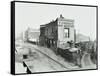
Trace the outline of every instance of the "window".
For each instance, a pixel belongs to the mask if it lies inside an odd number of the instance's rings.
[[[64,28],[64,37],[69,38],[69,28]]]

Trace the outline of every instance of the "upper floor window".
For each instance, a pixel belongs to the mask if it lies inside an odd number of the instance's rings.
[[[69,28],[64,28],[64,37],[69,38]]]

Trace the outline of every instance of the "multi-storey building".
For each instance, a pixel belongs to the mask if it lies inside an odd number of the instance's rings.
[[[74,20],[70,19],[68,19],[64,18],[61,14],[60,17],[55,20],[48,23],[44,25],[40,25],[40,38],[39,36],[40,44],[43,45],[44,45],[51,48],[55,49],[59,47],[61,48],[65,48],[69,46],[68,43],[68,41],[73,41],[74,43],[75,39],[74,26]]]
[[[28,28],[25,32],[25,41],[28,41],[38,43],[39,41],[40,31],[38,29],[34,29]]]

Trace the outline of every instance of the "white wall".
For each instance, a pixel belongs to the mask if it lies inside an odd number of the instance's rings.
[[[69,28],[69,38],[65,37],[64,36],[64,27],[62,26],[58,26],[58,40],[66,42],[69,41],[73,40],[74,42],[74,28],[72,27]]]
[[[0,0],[0,76],[11,76],[11,74],[10,74],[10,2],[11,0]],[[63,73],[47,73],[47,74],[36,74],[34,76],[100,76],[100,52],[99,52],[99,70],[97,71],[96,69],[95,71],[63,72]],[[52,2],[52,3],[54,2],[54,3],[67,3],[68,4],[69,3],[69,4],[85,4],[88,5],[89,4],[89,5],[98,5],[100,7],[100,0],[38,0],[38,1],[41,1],[42,2],[43,1],[43,2]],[[99,39],[98,42],[100,42],[100,34],[99,34],[99,38],[98,38]],[[28,76],[33,76],[33,74]],[[100,29],[100,26],[97,27]],[[100,43],[97,45],[100,46]],[[37,1],[37,0],[33,0],[33,1]],[[100,14],[99,14],[99,18],[100,18]],[[100,13],[100,10],[99,10],[99,13]],[[99,33],[100,33],[100,30],[99,30]],[[99,47],[99,50],[100,50],[100,47]],[[99,19],[100,22],[100,19]],[[31,0],[32,1],[32,0]],[[99,24],[100,25],[100,24]],[[27,76],[27,75],[26,76]]]

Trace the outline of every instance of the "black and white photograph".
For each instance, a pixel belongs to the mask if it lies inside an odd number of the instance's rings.
[[[14,24],[11,25],[14,27],[14,33],[13,35],[15,39],[14,40],[14,49],[12,50],[14,54],[11,56],[14,57],[14,64],[10,64],[15,66],[15,74],[27,74],[40,73],[59,72],[75,71],[86,70],[95,70],[97,69],[98,61],[98,57],[97,59],[98,54],[97,43],[98,42],[97,35],[97,6],[81,5],[61,4],[52,3],[26,2],[25,2],[16,1],[11,4],[14,4],[13,9],[14,7],[14,12],[13,12],[15,16],[11,18],[14,18]]]

